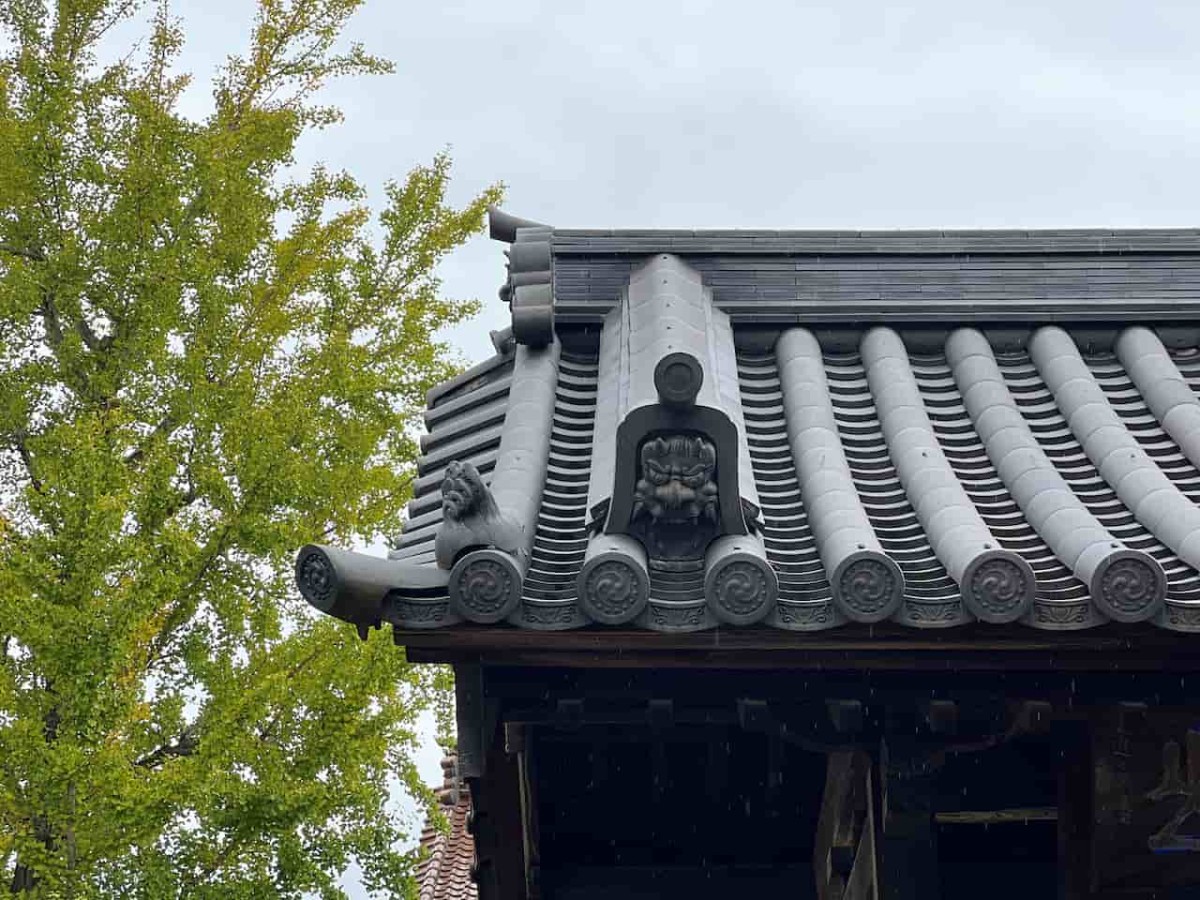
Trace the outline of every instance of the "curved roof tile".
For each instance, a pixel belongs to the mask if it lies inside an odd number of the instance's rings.
[[[890,328],[862,329],[854,339],[791,328],[780,336],[776,353],[741,349],[734,365],[746,445],[761,513],[760,541],[779,583],[778,604],[765,622],[777,628],[813,631],[864,617],[862,610],[838,600],[834,584],[848,585],[845,560],[865,550],[899,573],[897,597],[883,617],[916,627],[942,627],[979,617],[979,603],[963,600],[963,580],[996,576],[982,565],[993,548],[1034,574],[1033,606],[1022,607],[1020,622],[1043,629],[1085,628],[1114,618],[1153,621],[1175,630],[1200,630],[1200,575],[1197,571],[1200,473],[1193,460],[1200,381],[1200,347],[1166,346],[1153,330],[1139,326],[1117,333],[1106,349],[1082,351],[1071,330],[1045,327],[1023,344],[1007,333],[962,329],[933,340],[925,333],[916,340]],[[521,605],[511,621],[527,628],[574,628],[590,624],[578,603],[577,582],[588,549],[589,491],[597,429],[611,430],[598,389],[599,339],[595,350],[564,349],[555,364],[549,446],[539,503],[525,495],[533,538]],[[469,427],[482,410],[491,425],[506,394],[499,381],[482,381],[473,389],[490,397],[481,407],[468,404],[469,392],[454,397],[459,412],[436,419],[432,435],[469,440],[486,482],[497,450],[489,429]],[[393,558],[432,565],[434,533],[440,518],[439,466],[432,466]],[[650,570],[650,596],[684,599],[703,596],[703,582]],[[680,612],[644,616],[640,623],[650,629],[706,626]]]
[[[947,627],[975,619],[1053,629],[1082,629],[1114,619],[1200,632],[1200,328],[1176,324],[1192,310],[1158,301],[1147,321],[1176,316],[1174,325],[1128,327],[1130,287],[1161,273],[1164,291],[1189,291],[1171,267],[1200,268],[1197,233],[889,234],[603,233],[539,230],[535,237],[550,244],[558,295],[552,315],[561,340],[540,351],[501,334],[495,356],[432,392],[406,529],[390,555],[401,572],[434,565],[434,538],[442,518],[440,486],[449,461],[471,461],[524,534],[520,598],[506,621],[533,629],[599,628],[607,613],[579,603],[580,573],[587,567],[608,591],[638,590],[641,601],[610,620],[661,631],[743,626],[760,615],[714,617],[704,604],[714,576],[703,568],[657,566],[618,534],[598,543],[615,467],[613,436],[635,389],[653,402],[651,385],[611,377],[635,354],[650,355],[638,372],[651,373],[662,349],[679,339],[713,376],[700,400],[727,412],[737,431],[736,461],[750,533],[734,548],[755,558],[738,575],[773,574],[778,590],[760,623],[781,629],[814,630],[885,619],[918,628]],[[947,307],[905,294],[942,266],[986,287],[996,322],[1009,320],[1005,291],[1025,292],[1030,303],[1059,289],[1065,304],[1094,278],[1119,286],[1095,301],[1115,327],[1089,321],[1046,326],[986,328],[947,328]],[[383,601],[384,618],[404,627],[438,627],[459,621],[438,578],[396,586]],[[619,299],[649,278],[661,280],[631,311]],[[633,578],[601,564],[619,550]],[[953,302],[973,304],[969,290]]]

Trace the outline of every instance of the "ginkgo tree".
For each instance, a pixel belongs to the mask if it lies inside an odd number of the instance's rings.
[[[297,169],[293,151],[307,130],[336,126],[338,112],[318,102],[327,79],[388,72],[389,65],[341,36],[361,0],[261,0],[213,81],[208,112],[188,115],[181,100],[198,86],[176,70],[184,29],[168,8],[124,0],[6,0],[0,4],[0,734],[0,889],[31,897],[217,898],[340,897],[340,874],[354,862],[367,886],[398,897],[410,891],[411,862],[388,789],[421,792],[411,761],[417,714],[442,696],[437,672],[409,665],[385,632],[360,643],[351,628],[310,615],[291,586],[290,567],[296,548],[315,538],[347,543],[394,530],[409,492],[415,420],[429,386],[453,374],[455,357],[436,335],[474,308],[442,299],[435,271],[443,256],[481,228],[494,186],[457,209],[447,201],[449,161],[442,155],[371,197],[351,173]],[[141,24],[143,38],[127,53],[101,53],[102,43]]]

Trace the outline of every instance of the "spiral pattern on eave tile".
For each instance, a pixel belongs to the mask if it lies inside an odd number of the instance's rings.
[[[787,432],[798,475],[802,499],[815,534],[820,555],[831,585],[834,603],[846,617],[859,622],[878,622],[896,613],[904,597],[904,579],[899,567],[883,550],[859,496],[843,447],[832,405],[821,347],[813,334],[804,328],[792,328],[781,334],[776,347]]]
[[[1167,579],[1159,563],[1147,553],[1124,546],[1088,509],[1063,478],[1038,441],[1010,393],[987,338],[977,330],[963,327],[950,335],[946,345],[947,357],[970,416],[999,475],[1034,529],[1076,576],[1088,585],[1094,603],[1109,617],[1124,622],[1140,621],[1154,617],[1164,603]]]
[[[762,623],[791,631],[835,628],[848,620],[845,594],[836,602],[837,542],[857,535],[873,559],[885,558],[899,569],[899,606],[873,614],[916,628],[942,628],[982,618],[970,594],[960,546],[988,540],[1027,564],[1035,579],[1034,601],[1018,621],[1040,629],[1087,629],[1114,617],[1200,633],[1200,585],[1194,525],[1200,490],[1200,329],[1189,327],[1094,327],[942,331],[880,327],[812,332],[800,329],[769,345],[756,333],[738,335],[739,349],[726,370],[744,416],[744,436],[761,513],[761,543],[779,586],[778,601]],[[597,622],[663,630],[692,630],[716,625],[705,607],[705,567],[673,572],[648,561],[629,570],[609,565],[589,539],[590,500],[585,488],[604,460],[599,434],[613,431],[595,346],[577,334],[536,390],[554,397],[548,456],[535,520],[525,527],[534,537],[518,606],[506,621],[527,628],[574,628]],[[516,353],[508,350],[456,380],[429,411],[409,519],[391,559],[405,565],[434,566],[433,537],[441,517],[439,488],[448,460],[471,461],[491,484],[507,419]],[[462,618],[450,608],[446,588],[422,582],[398,587],[385,605],[391,618],[415,629],[451,625]],[[588,613],[576,588],[579,572],[597,570],[599,607]],[[621,603],[650,596],[647,609]],[[639,589],[626,590],[630,570]]]
[[[880,326],[865,333],[859,350],[887,446],[899,479],[935,553],[959,587],[967,609],[981,620],[998,623],[1018,620],[1030,609],[1037,589],[1033,570],[1019,554],[1002,548],[972,502],[939,444],[911,367],[907,349],[897,332]]]
[[[778,605],[767,621],[774,626],[791,630],[822,630],[843,624],[845,619],[833,604],[830,586],[800,492],[796,467],[786,431],[782,392],[775,354],[742,352],[737,356],[746,432],[763,520],[762,535],[768,560],[777,574],[779,589]]]
[[[545,489],[560,359],[560,345],[556,342],[538,350],[522,344],[516,348],[512,385],[490,487],[498,512],[521,527],[520,545],[514,553],[493,547],[472,550],[459,557],[450,573],[449,593],[452,610],[470,621],[485,624],[497,622],[519,613],[520,598],[534,540],[534,528]]]

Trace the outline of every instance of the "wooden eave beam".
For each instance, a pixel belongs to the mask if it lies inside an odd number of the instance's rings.
[[[552,632],[490,626],[459,626],[438,630],[395,630],[395,643],[405,646],[410,661],[594,668],[783,668],[836,670],[992,671],[1037,670],[1128,672],[1192,671],[1200,669],[1200,642],[1192,635],[1172,633],[1147,625],[1110,625],[1079,632],[1045,632],[1015,626],[1001,630],[994,626],[968,626],[940,632],[924,632],[887,624],[870,626],[846,626],[830,632],[799,633],[763,628],[721,629],[688,633],[661,633],[630,629],[586,629]]]

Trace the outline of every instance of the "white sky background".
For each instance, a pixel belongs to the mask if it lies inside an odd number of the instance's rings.
[[[382,185],[450,145],[455,162],[453,199],[460,203],[492,181],[508,184],[508,211],[560,227],[949,228],[1194,226],[1200,223],[1200,60],[1200,3],[1069,1],[991,4],[927,0],[894,6],[881,2],[672,2],[492,0],[369,0],[348,35],[397,63],[396,74],[334,84],[325,97],[345,110],[345,124],[304,140],[298,163],[350,169],[379,199]],[[491,354],[487,331],[507,325],[507,310],[495,296],[505,272],[501,246],[479,237],[442,269],[448,296],[483,298],[484,314],[449,335],[468,362]],[[251,0],[174,0],[189,39],[181,66],[197,74],[196,104],[207,102],[207,75],[228,53],[242,49],[254,9]],[[421,764],[428,780],[441,779],[432,740]]]

